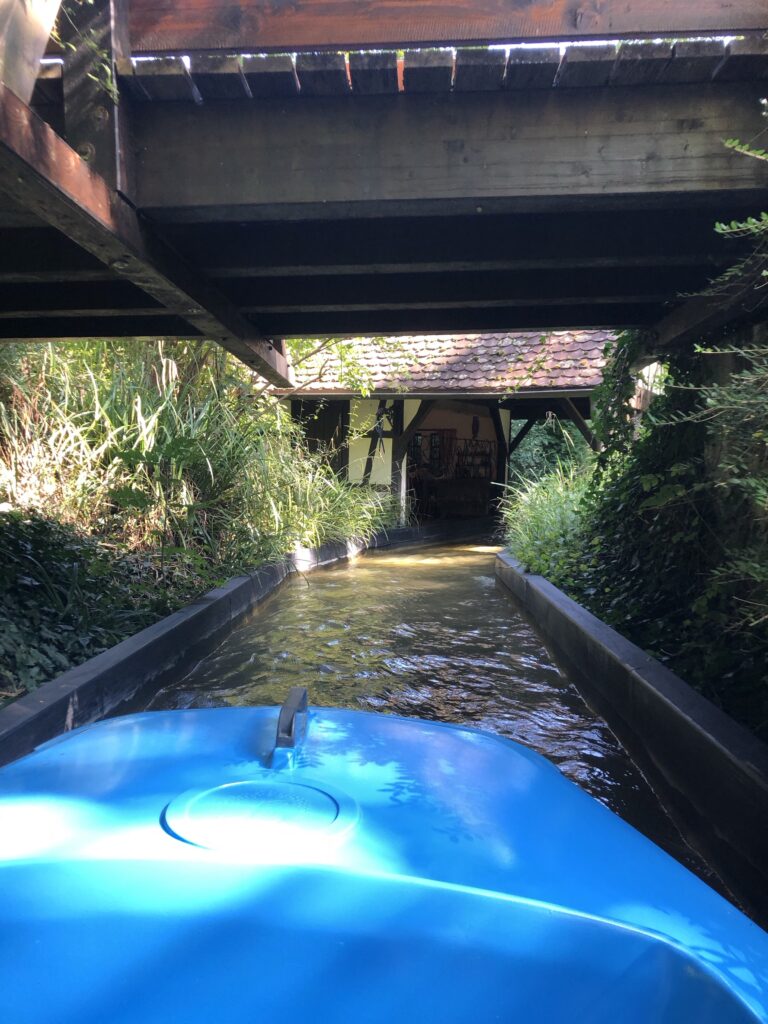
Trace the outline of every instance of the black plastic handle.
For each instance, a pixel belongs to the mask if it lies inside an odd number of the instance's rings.
[[[294,686],[290,690],[287,698],[281,707],[278,719],[276,741],[276,747],[295,747],[297,740],[297,733],[296,720],[298,715],[305,714],[308,708],[308,692],[306,687]]]

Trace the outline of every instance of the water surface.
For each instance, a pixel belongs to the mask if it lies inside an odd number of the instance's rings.
[[[707,872],[681,838],[636,767],[605,724],[586,705],[573,684],[560,672],[542,641],[493,572],[496,546],[465,544],[377,551],[305,576],[294,576],[183,681],[161,692],[152,702],[152,709],[281,704],[292,685],[308,686],[312,704],[364,709],[470,725],[515,739],[551,759],[566,775],[683,862],[706,876]]]

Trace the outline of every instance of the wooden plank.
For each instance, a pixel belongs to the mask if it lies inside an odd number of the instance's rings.
[[[604,209],[557,210],[524,214],[499,214],[491,220],[483,215],[458,215],[448,220],[430,215],[408,219],[399,217],[349,218],[334,221],[330,230],[318,221],[262,221],[257,224],[227,222],[166,226],[172,244],[212,275],[221,277],[333,275],[491,271],[680,266],[715,267],[733,263],[748,250],[744,243],[717,235],[712,229],[715,219],[743,219],[755,211],[755,196],[725,202],[722,195],[713,195],[709,204],[689,194],[690,205],[682,199],[651,210],[622,196],[620,218],[608,203]],[[20,245],[27,250],[32,243],[19,239]],[[0,248],[0,274],[4,270]]]
[[[413,437],[418,431],[436,404],[435,400],[429,399],[422,399],[416,412],[409,423],[402,431],[400,435],[393,443],[393,458],[402,459]]]
[[[132,0],[130,14],[131,36],[135,52],[154,53],[170,52],[187,53],[196,50],[225,50],[247,52],[384,48],[396,49],[417,46],[564,40],[734,34],[768,29],[765,0],[593,0],[536,0],[502,3],[497,0],[426,0],[406,5],[399,0],[365,3],[356,0],[293,0],[289,3],[265,3],[261,0],[180,0],[160,4],[155,0]]]
[[[31,106],[37,106],[61,103],[63,98],[62,83],[62,64],[58,62],[47,62],[41,64],[30,102]]]
[[[703,40],[699,41],[684,41],[675,44],[673,58],[664,70],[661,80],[665,84],[681,84],[707,82],[711,80],[724,60],[725,52],[723,42],[716,40]]]
[[[541,48],[511,47],[509,54],[505,78],[505,87],[510,90],[548,88],[553,86],[560,64],[562,55],[559,45]]]
[[[406,93],[417,93],[422,92],[431,93],[450,92],[453,74],[454,57],[452,50],[443,49],[439,50],[409,50],[404,53],[403,87]]]
[[[508,439],[505,433],[502,421],[498,402],[489,402],[487,406],[494,428],[496,439],[497,448],[496,469],[496,478],[497,482],[506,483],[509,453],[508,446]]]
[[[386,410],[387,400],[383,398],[379,400],[375,415],[374,428],[370,435],[370,439],[368,451],[362,475],[362,483],[370,483],[374,459],[376,455],[380,439],[383,435],[382,425]]]
[[[344,335],[365,336],[431,333],[477,333],[507,331],[594,329],[620,329],[626,327],[647,327],[661,318],[663,307],[647,304],[635,306],[584,304],[577,306],[548,305],[509,308],[496,306],[461,307],[449,309],[346,310],[330,313],[307,313],[301,310],[283,314],[264,314],[258,322],[268,336],[287,337],[306,335],[319,338]]]
[[[644,43],[624,43],[619,47],[617,59],[613,67],[610,81],[613,86],[624,86],[651,85],[662,81],[667,66],[673,57],[673,48],[670,42],[646,42]]]
[[[53,281],[114,280],[114,274],[105,267],[103,263],[55,230],[46,226],[33,230],[3,230],[0,248],[0,282],[13,283],[29,283]]]
[[[559,301],[568,296],[567,302],[589,301],[658,302],[668,296],[689,293],[702,287],[707,279],[708,267],[659,267],[625,268],[610,267],[595,275],[594,268],[551,270],[488,271],[468,268],[456,273],[350,275],[267,278],[236,278],[226,284],[226,293],[239,307],[250,309],[278,310],[296,303],[307,309],[331,309],[343,304],[361,307],[373,304],[381,308],[417,304],[420,308],[464,301],[481,302],[499,301],[508,304]]]
[[[743,275],[708,295],[697,296],[680,305],[664,316],[654,325],[649,351],[661,355],[678,346],[715,339],[725,325],[745,320],[764,319],[768,308],[768,291],[765,287],[764,268],[764,258],[756,257],[745,265]]]
[[[162,304],[147,295],[130,281],[113,281],[106,282],[67,282],[44,285],[36,283],[10,284],[0,284],[0,315],[6,318],[34,316],[99,315],[156,315],[164,310]]]
[[[457,51],[456,58],[453,90],[458,92],[473,91],[498,90],[502,87],[507,59],[506,50],[500,49],[461,49]]]
[[[768,80],[768,39],[761,37],[749,37],[733,40],[727,45],[725,58],[717,73],[717,81],[760,80]]]
[[[362,95],[393,93],[398,92],[397,55],[395,51],[373,52],[366,52],[356,51],[349,54],[349,63],[352,86],[355,93]]]
[[[511,440],[508,451],[508,458],[517,449],[536,423],[536,419],[530,417],[519,430],[513,439]]]
[[[38,75],[40,60],[46,49],[46,44],[54,24],[60,0],[0,0],[0,80],[26,104],[30,101]]]
[[[596,295],[568,292],[545,299],[533,297],[501,299],[487,299],[479,297],[469,297],[438,301],[378,301],[360,302],[355,294],[348,294],[337,302],[323,302],[313,303],[302,301],[280,304],[244,304],[242,310],[259,321],[266,321],[282,314],[316,315],[404,312],[409,313],[436,310],[442,314],[454,310],[484,310],[503,309],[508,312],[514,309],[539,309],[545,306],[557,307],[562,306],[573,309],[583,306],[590,307],[598,306],[602,308],[631,306],[637,308],[646,305],[653,309],[657,309],[670,300],[670,290],[664,290],[656,294],[639,296],[602,294]]]
[[[251,90],[243,72],[241,57],[230,55],[199,54],[190,56],[190,74],[204,101],[226,100],[252,98]]]
[[[32,318],[5,319],[0,317],[0,339],[7,341],[26,340],[47,341],[72,340],[86,338],[178,338],[201,337],[200,332],[190,327],[184,318],[171,315],[150,317],[88,315],[88,317],[56,317],[40,316]]]
[[[612,44],[590,46],[570,46],[566,48],[554,84],[561,88],[601,87],[607,85],[617,56],[616,47]]]
[[[297,55],[296,70],[302,95],[313,96],[332,96],[349,94],[350,86],[344,53],[309,53]]]
[[[131,171],[128,159],[126,108],[120,106],[114,85],[116,63],[130,56],[124,0],[99,0],[99,2],[75,4],[61,20],[61,32],[64,48],[62,76],[65,138],[69,144],[107,184],[127,195],[131,192]]]
[[[134,130],[137,159],[137,206],[171,221],[311,218],[459,213],[497,216],[504,211],[538,213],[593,198],[616,197],[616,210],[625,209],[628,197],[717,193],[725,206],[728,192],[753,190],[756,203],[764,199],[765,167],[724,148],[723,137],[753,138],[763,131],[760,83],[706,84],[694,91],[660,86],[632,90],[631,104],[626,90],[565,88],[512,93],[415,94],[396,104],[387,96],[367,97],[364,116],[350,117],[347,98],[318,98],[310,104],[228,104],[225,118],[215,108],[165,104],[146,104]],[[237,152],[238,161],[221,174],[221,154]]]
[[[210,285],[193,271],[139,219],[134,209],[114,191],[79,158],[76,153],[10,91],[0,84],[0,187],[15,201],[64,234],[126,280],[131,281],[202,334],[215,339],[274,383],[290,383],[287,363],[258,334],[257,329]]]
[[[176,56],[120,60],[117,65],[118,77],[121,86],[125,86],[134,98],[160,102],[189,101],[193,100],[199,102],[201,98],[182,59]]]
[[[296,96],[299,90],[298,81],[292,57],[288,54],[273,54],[269,55],[247,55],[242,58],[242,68],[253,98],[281,96]]]
[[[583,417],[570,398],[564,397],[558,401],[564,417],[574,423],[576,427],[585,439],[592,450],[598,452],[601,450],[602,446],[589,427]]]

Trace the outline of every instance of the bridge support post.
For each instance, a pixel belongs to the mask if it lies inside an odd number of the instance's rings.
[[[130,175],[126,160],[129,149],[127,142],[127,104],[118,92],[117,61],[130,58],[126,4],[126,0],[94,0],[93,3],[65,3],[61,10],[61,33],[65,46],[62,80],[64,108],[65,136],[69,144],[81,157],[109,186],[130,198]]]

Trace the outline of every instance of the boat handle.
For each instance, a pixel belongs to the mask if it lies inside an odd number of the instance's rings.
[[[305,714],[308,708],[308,692],[306,687],[292,686],[287,698],[281,706],[278,718],[276,741],[276,747],[294,747],[297,742],[297,731],[296,722],[297,716]]]

